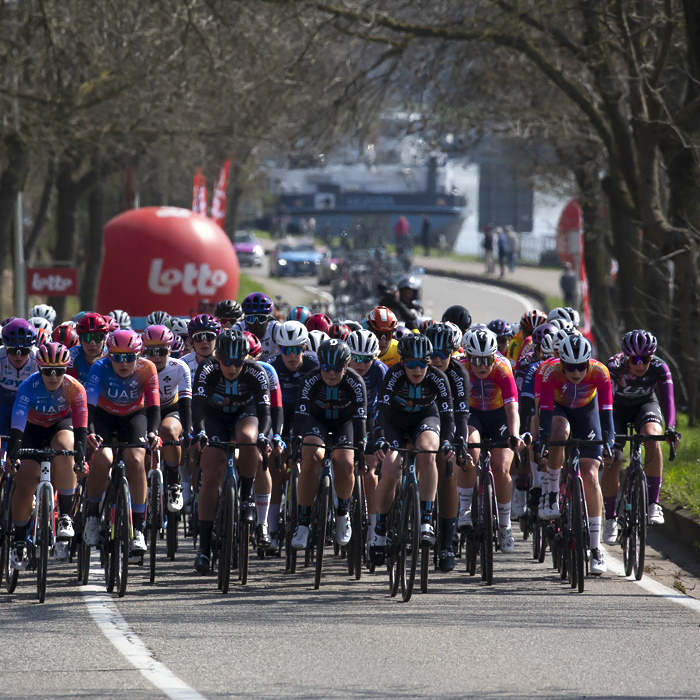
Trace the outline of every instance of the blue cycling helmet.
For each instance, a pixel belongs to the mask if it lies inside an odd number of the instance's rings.
[[[219,322],[215,317],[208,314],[201,314],[192,318],[188,324],[188,332],[190,337],[199,332],[214,332],[218,336],[221,331],[221,326]]]
[[[306,320],[310,318],[311,314],[310,310],[305,306],[296,306],[290,310],[286,320],[298,321],[305,325]]]
[[[433,347],[433,351],[437,351],[442,352],[449,356],[456,350],[459,345],[461,338],[456,336],[453,328],[444,323],[436,323],[426,328],[425,335],[431,343]]]
[[[491,321],[487,324],[487,328],[491,331],[497,336],[511,336],[511,331],[510,324],[502,319],[496,319]]]
[[[30,347],[35,344],[37,335],[35,327],[25,319],[16,318],[2,327],[2,340],[4,345],[10,347]]]
[[[274,306],[272,300],[266,295],[261,292],[254,292],[245,297],[241,305],[244,315],[259,314],[268,314],[272,313]]]

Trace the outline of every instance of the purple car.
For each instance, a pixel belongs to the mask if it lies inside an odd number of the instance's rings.
[[[249,230],[241,230],[234,233],[234,246],[240,266],[262,266],[264,255],[264,249],[253,232]]]

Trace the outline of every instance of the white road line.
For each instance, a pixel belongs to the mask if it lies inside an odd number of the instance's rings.
[[[524,306],[524,312],[536,307],[535,303],[520,293],[498,287],[494,285],[453,278],[434,275],[426,275],[426,277],[430,277],[435,280],[450,282],[457,284],[476,286],[489,292],[509,297],[516,300]]]
[[[90,584],[79,588],[85,597],[86,605],[93,619],[105,636],[126,660],[132,664],[147,680],[173,700],[205,700],[205,698],[170,671],[166,666],[154,659],[152,653],[130,627],[118,610],[112,599],[103,586]],[[90,578],[95,581],[104,576],[103,570],[99,567],[99,560],[94,549],[91,563]]]
[[[686,607],[700,614],[700,600],[691,597],[680,593],[669,587],[645,575],[640,581],[635,581],[634,576],[626,577],[626,578],[654,595],[664,598],[670,601]],[[608,555],[607,558],[608,569],[620,576],[625,576],[624,566],[622,561],[616,557],[610,556],[610,548],[604,548]]]

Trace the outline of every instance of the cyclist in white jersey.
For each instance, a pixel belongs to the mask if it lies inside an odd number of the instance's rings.
[[[206,359],[213,356],[216,338],[221,333],[221,327],[217,319],[210,315],[206,314],[201,314],[192,318],[188,325],[188,330],[191,342],[193,347],[193,351],[180,358],[187,366],[190,371],[191,381],[193,382],[195,373],[200,363]]]
[[[270,298],[261,292],[256,292],[247,296],[242,303],[244,318],[233,326],[233,329],[250,332],[257,337],[261,344],[262,349],[259,359],[265,361],[279,352],[275,338],[275,329],[279,323],[272,316],[274,309],[274,305]]]

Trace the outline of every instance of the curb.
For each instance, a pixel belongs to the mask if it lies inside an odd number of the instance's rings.
[[[697,558],[700,558],[700,519],[687,509],[680,506],[660,501],[665,521],[664,525],[654,529],[658,530],[663,536],[682,547]]]
[[[496,282],[492,279],[481,275],[427,267],[423,266],[425,274],[445,277],[497,287],[516,292],[533,299],[544,310],[549,311],[546,301],[546,295],[530,286],[508,281],[502,281]]]

